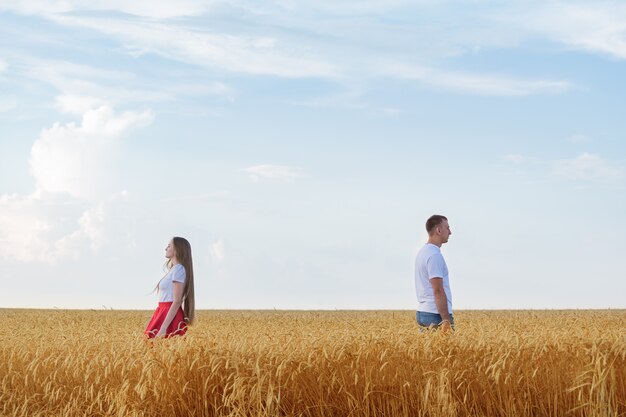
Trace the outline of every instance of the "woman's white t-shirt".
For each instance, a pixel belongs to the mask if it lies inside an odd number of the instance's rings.
[[[159,286],[159,302],[173,302],[173,281],[179,282],[184,284],[186,277],[186,272],[184,266],[181,264],[175,264],[169,271],[164,278],[160,281]]]

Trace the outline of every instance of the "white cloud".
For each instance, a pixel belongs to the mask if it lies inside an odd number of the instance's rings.
[[[245,33],[225,33],[217,27],[210,29],[178,22],[150,19],[110,18],[71,14],[67,11],[113,10],[145,17],[164,17],[187,16],[205,12],[213,7],[213,3],[202,3],[189,0],[178,7],[165,2],[156,2],[154,7],[147,1],[124,3],[120,1],[85,3],[76,1],[49,3],[41,1],[30,2],[28,7],[16,7],[24,12],[38,13],[62,25],[92,29],[119,41],[123,51],[135,57],[150,53],[191,65],[231,72],[258,75],[269,75],[289,78],[316,77],[343,81],[381,76],[408,79],[440,89],[472,94],[504,96],[522,96],[538,94],[559,94],[574,87],[566,80],[538,78],[529,79],[499,74],[485,74],[446,70],[436,65],[422,66],[409,63],[405,53],[398,55],[393,47],[384,48],[385,42],[395,46],[397,39],[386,36],[388,26],[377,21],[358,23],[324,24],[319,29],[307,22],[311,18],[297,5],[272,4],[265,7],[244,2],[230,6],[246,15],[244,19],[254,19]],[[419,38],[436,38],[436,47],[429,43],[418,47],[407,45],[412,57],[426,55],[422,62],[434,62],[449,56],[450,52],[432,52],[453,49],[457,54],[517,42],[543,29],[509,18],[511,29],[495,17],[479,19],[482,24],[462,22],[449,34],[438,29],[404,29]],[[353,2],[340,5],[310,5],[322,15],[331,17],[367,14],[388,11],[396,13],[404,9],[415,14],[415,8],[433,13],[434,2],[426,1],[416,5],[410,2],[398,1],[390,5]],[[68,78],[61,80],[65,87],[60,90],[77,94],[103,96],[101,92],[93,93],[94,87]],[[232,100],[232,94],[217,83],[212,94],[223,95]],[[372,42],[385,51],[372,59],[371,48],[365,44]],[[306,34],[294,33],[293,28],[305,23]],[[363,38],[364,24],[371,24],[374,29]],[[344,40],[345,44],[329,43],[328,39]],[[139,95],[160,94],[147,89]],[[553,17],[549,9],[538,7],[548,16]],[[504,16],[516,7],[504,7]],[[277,28],[269,36],[266,26]],[[522,33],[505,42],[511,37],[509,32]],[[488,16],[492,7],[486,7],[484,14]],[[286,13],[285,9],[295,9],[296,13]],[[40,72],[46,72],[45,66],[38,66]],[[352,53],[344,54],[348,44]]]
[[[90,110],[96,108],[106,105],[105,101],[94,97],[86,96],[82,96],[71,94],[61,94],[55,98],[55,106],[60,112],[70,114],[76,114],[81,115]]]
[[[614,166],[609,163],[596,154],[584,153],[573,159],[569,160],[563,160],[555,161],[553,165],[553,170],[554,174],[561,178],[569,180],[602,181],[607,181],[618,180],[624,178],[624,170],[622,167]]]
[[[402,64],[396,64],[383,69],[387,74],[396,77],[417,80],[425,84],[448,90],[483,95],[508,96],[523,96],[537,94],[563,93],[571,89],[572,85],[568,82],[563,80],[541,80],[523,79],[492,74],[476,74],[448,71],[426,67],[410,66]]]
[[[0,99],[0,113],[9,111],[17,107],[17,102],[14,98],[10,97],[6,98],[4,98]]]
[[[0,258],[21,261],[55,262],[60,259],[75,258],[86,250],[98,251],[112,240],[118,244],[128,236],[119,226],[119,219],[124,219],[123,205],[128,196],[127,192],[112,189],[108,181],[111,167],[115,166],[114,150],[118,142],[131,128],[144,125],[152,120],[151,112],[128,112],[116,114],[111,107],[102,106],[96,109],[85,111],[80,124],[70,123],[63,125],[56,123],[50,128],[44,129],[31,148],[30,168],[35,181],[35,190],[29,195],[0,195]]]
[[[474,74],[456,71],[448,71],[434,67],[410,65],[389,57],[380,56],[381,63],[363,65],[358,58],[343,56],[339,59],[312,54],[310,46],[296,44],[288,38],[242,35],[228,35],[190,29],[162,23],[130,22],[82,17],[54,16],[54,20],[64,25],[87,27],[117,37],[130,51],[139,50],[143,53],[149,52],[190,64],[242,73],[271,75],[290,78],[299,77],[317,77],[338,79],[344,77],[353,77],[357,74],[368,76],[388,76],[413,80],[439,88],[466,93],[488,95],[517,96],[551,93],[562,93],[571,89],[572,85],[565,80],[525,79],[495,74]]]
[[[38,83],[42,82],[51,85],[62,93],[55,98],[55,108],[60,111],[75,114],[81,109],[85,110],[94,109],[90,105],[129,103],[172,100],[172,96],[166,92],[170,87],[147,89],[140,87],[140,83],[134,74],[127,72],[94,67],[56,60],[25,58],[20,59],[20,66],[23,70],[23,75]]]
[[[132,73],[73,63],[68,61],[31,58],[20,58],[20,64],[25,70],[26,74],[33,78],[42,79],[57,87],[61,90],[65,90],[65,87],[72,84],[78,87],[86,80],[112,81],[118,83],[135,79]]]
[[[626,59],[626,5],[622,2],[540,2],[537,6],[516,14],[515,20],[518,25],[529,30],[576,49],[605,54],[620,59]]]
[[[224,243],[222,239],[217,240],[217,241],[210,245],[209,250],[212,261],[213,260],[218,263],[223,261],[225,257],[225,248]]]
[[[37,192],[27,196],[11,195],[0,195],[0,258],[22,262],[45,262],[54,263],[63,259],[76,259],[86,250],[97,252],[112,239],[119,244],[124,242],[126,237],[118,224],[120,218],[117,212],[123,205],[128,194],[122,192],[91,205],[78,201],[69,199],[66,195]]]
[[[199,83],[191,83],[187,81],[180,83],[147,78],[128,72],[95,67],[62,61],[27,57],[19,57],[18,62],[24,76],[38,83],[47,83],[61,92],[55,99],[54,106],[58,111],[69,114],[82,114],[86,111],[107,104],[113,106],[121,104],[136,103],[177,101],[182,99],[206,96],[216,96],[224,98],[232,102],[236,96],[236,92],[229,84],[219,81],[203,80]]]
[[[515,96],[522,96],[538,94],[556,94],[565,92],[573,88],[569,82],[561,80],[528,80],[513,78],[509,78],[497,75],[478,75],[463,73],[457,73],[441,71],[431,77],[427,77],[425,81],[434,85],[448,89],[472,93],[488,95]]]
[[[115,194],[104,200],[98,202],[82,212],[77,221],[78,227],[71,233],[64,236],[55,243],[56,251],[57,249],[56,257],[77,257],[84,249],[87,244],[92,252],[96,252],[113,241],[119,242],[125,240],[124,228],[120,226],[119,222],[121,218],[116,212],[123,206],[125,201],[129,196],[128,192],[124,191]],[[128,242],[125,242],[129,247]]]
[[[584,153],[572,159],[562,159],[554,161],[547,161],[537,157],[511,153],[503,156],[502,158],[518,168],[539,168],[541,175],[557,177],[565,180],[574,181],[609,182],[619,180],[625,177],[625,172],[623,167],[613,165],[602,158],[598,155],[590,153]]]
[[[116,115],[110,106],[102,106],[96,109],[85,112],[80,125],[70,123],[63,125],[56,123],[50,128],[44,129],[32,147],[30,160],[31,172],[35,180],[37,189],[46,192],[65,192],[77,198],[88,199],[99,198],[107,181],[107,171],[112,167],[110,159],[119,139],[131,128],[150,123],[153,117],[150,111],[140,113],[128,112]]]
[[[14,259],[18,261],[45,260],[53,250],[45,239],[56,231],[52,229],[51,221],[45,216],[44,206],[35,195],[26,196],[12,195],[1,195],[0,200],[0,257],[7,259]]]
[[[354,16],[355,14],[362,15],[377,15],[395,9],[401,9],[409,5],[434,5],[434,0],[389,0],[385,1],[371,0],[343,1],[342,2],[330,1],[276,0],[276,4],[290,11],[298,10],[298,8],[306,10],[315,10],[323,13],[335,15]]]
[[[287,166],[275,165],[255,165],[243,170],[248,173],[252,181],[258,182],[260,178],[279,179],[288,181],[292,181],[303,175],[301,168]]]
[[[164,203],[181,202],[189,203],[194,202],[214,202],[214,203],[227,201],[232,198],[230,193],[225,191],[218,191],[214,192],[186,195],[181,195],[174,197],[166,197],[159,200]]]
[[[5,61],[4,61],[0,59],[0,73],[2,73],[6,70],[8,66]]]
[[[82,0],[49,1],[45,0],[29,0],[25,1],[4,2],[0,3],[0,10],[9,10],[23,14],[44,15],[77,11],[116,11],[139,16],[154,18],[169,18],[199,14],[209,9],[214,2],[203,0],[178,0],[174,2],[167,0],[135,0],[130,2],[123,0],[94,0],[86,2]]]
[[[231,85],[221,82],[204,82],[200,85],[196,84],[183,84],[172,86],[169,90],[177,96],[181,95],[184,96],[213,95],[228,97],[229,101],[234,101],[234,91]]]
[[[196,65],[242,73],[272,75],[284,77],[333,77],[338,75],[338,70],[334,64],[313,55],[307,48],[268,36],[230,35],[190,29],[173,25],[154,22],[135,22],[110,19],[81,17],[72,17],[65,15],[55,15],[50,17],[59,24],[89,28],[118,38],[132,51],[150,52],[168,58]]]

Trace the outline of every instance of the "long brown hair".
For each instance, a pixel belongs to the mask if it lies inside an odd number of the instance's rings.
[[[179,237],[173,237],[172,240],[178,262],[183,265],[186,275],[183,293],[183,309],[185,321],[189,324],[193,322],[195,315],[194,277],[193,270],[192,253],[190,243],[185,238]],[[166,263],[166,266],[168,270],[174,267],[170,258]]]

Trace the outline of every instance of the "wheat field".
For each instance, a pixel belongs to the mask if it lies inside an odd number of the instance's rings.
[[[372,416],[626,416],[626,310],[597,311],[456,311],[456,333],[419,332],[412,311],[198,311],[197,322],[185,337],[153,342],[144,341],[142,331],[152,312],[141,311],[81,311],[0,309],[0,415],[5,416]]]

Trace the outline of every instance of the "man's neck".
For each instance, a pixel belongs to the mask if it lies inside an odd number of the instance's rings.
[[[429,239],[427,243],[435,245],[440,248],[441,248],[442,244],[441,242],[431,239]]]

